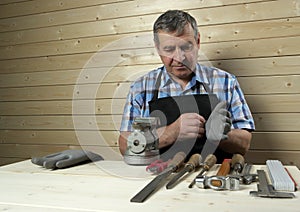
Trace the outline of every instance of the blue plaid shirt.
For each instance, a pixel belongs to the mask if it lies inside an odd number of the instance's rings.
[[[154,70],[141,77],[131,84],[130,89],[128,93],[121,124],[120,131],[133,131],[132,124],[134,117],[149,117],[149,106],[148,102],[152,100],[155,88],[156,80],[160,72],[162,72],[160,85],[159,89],[158,98],[194,94],[204,94],[211,93],[216,94],[219,101],[227,101],[227,110],[231,113],[232,127],[236,129],[247,129],[251,131],[255,129],[254,122],[249,108],[244,97],[243,93],[235,76],[217,68],[213,67],[208,67],[198,64],[197,63],[195,74],[191,80],[186,86],[184,90],[182,90],[181,86],[170,77],[164,66]]]

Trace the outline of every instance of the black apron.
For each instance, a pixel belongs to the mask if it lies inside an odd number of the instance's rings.
[[[188,113],[197,113],[204,117],[207,120],[212,111],[218,102],[217,96],[211,93],[210,89],[204,84],[202,84],[204,88],[208,94],[198,94],[170,97],[158,98],[159,89],[161,80],[162,70],[158,76],[155,86],[154,94],[152,100],[148,102],[150,112],[150,116],[154,117],[158,117],[160,121],[158,127],[168,126],[179,118],[181,114]],[[167,160],[173,157],[176,153],[180,151],[184,151],[187,155],[187,161],[192,154],[198,153],[200,154],[204,145],[206,140],[206,136],[201,138],[181,141],[178,141],[171,145],[160,149],[161,158],[164,160]],[[231,158],[233,154],[226,153],[218,148],[217,149],[214,154],[216,155],[219,164],[222,162],[224,158]]]

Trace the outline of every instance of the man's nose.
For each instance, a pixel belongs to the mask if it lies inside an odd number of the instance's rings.
[[[173,59],[179,62],[182,62],[185,58],[185,53],[182,49],[181,51],[181,48],[176,48],[176,50],[175,50],[173,55]]]

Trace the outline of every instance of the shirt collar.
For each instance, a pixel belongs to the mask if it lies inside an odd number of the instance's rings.
[[[209,84],[209,82],[206,73],[205,75],[206,71],[204,70],[205,68],[205,66],[203,66],[197,63],[196,65],[196,69],[195,74],[191,80],[191,82],[190,80],[192,86],[196,84],[196,82],[201,83]],[[167,71],[164,65],[163,67],[163,72],[161,80],[161,84],[163,88],[164,87],[168,85],[172,82],[172,80]]]
[[[196,81],[197,81],[201,83],[209,84],[208,78],[207,77],[205,69],[204,71],[205,67],[206,66],[203,66],[197,63],[196,68],[196,73],[195,78],[196,76]]]

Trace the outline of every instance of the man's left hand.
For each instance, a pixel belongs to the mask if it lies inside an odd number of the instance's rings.
[[[229,111],[227,110],[226,109],[226,103],[227,102],[223,101],[219,103],[218,103],[212,112],[207,121],[205,126],[206,132],[207,141],[212,142],[218,142],[222,140],[224,140],[228,138],[227,134],[231,129],[231,118],[230,120],[231,115]]]

